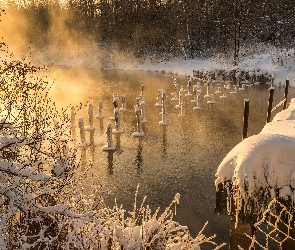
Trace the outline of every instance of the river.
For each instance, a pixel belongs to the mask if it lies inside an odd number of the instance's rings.
[[[98,101],[103,99],[104,105],[103,114],[104,120],[95,119],[93,124],[96,128],[91,139],[86,131],[87,140],[92,142],[86,153],[86,158],[93,162],[93,168],[85,178],[85,191],[91,194],[93,185],[103,184],[108,193],[105,197],[106,206],[113,206],[116,198],[116,202],[123,205],[127,210],[132,210],[136,188],[139,183],[138,206],[146,195],[146,203],[155,211],[158,206],[163,210],[170,204],[176,193],[180,193],[180,203],[177,207],[174,219],[182,225],[188,226],[192,236],[196,236],[207,220],[209,223],[204,232],[205,236],[217,235],[214,241],[220,244],[224,242],[229,243],[230,233],[230,217],[225,215],[216,215],[215,210],[215,173],[221,161],[232,148],[242,140],[244,103],[244,99],[250,99],[249,127],[248,132],[249,136],[259,133],[265,124],[269,94],[267,85],[250,86],[236,94],[228,94],[228,99],[220,99],[219,95],[215,95],[216,104],[207,104],[202,97],[202,110],[192,110],[195,104],[191,103],[189,98],[185,96],[186,108],[186,117],[178,117],[179,110],[175,108],[176,102],[171,100],[171,94],[174,90],[172,77],[176,78],[178,85],[186,88],[188,78],[169,74],[114,70],[105,70],[59,67],[54,67],[49,70],[50,76],[54,78],[53,96],[57,103],[64,106],[72,105],[79,106],[80,101],[84,105],[77,115],[84,118],[85,125],[88,125],[86,106],[87,100],[92,100],[94,105],[94,115],[98,114]],[[121,112],[121,127],[124,133],[112,136],[117,149],[114,153],[103,152],[101,147],[107,143],[106,130],[106,123],[110,122],[109,117],[113,116],[113,106],[112,102],[113,94],[119,96],[121,107],[121,96],[126,93],[127,103],[127,112]],[[137,130],[134,107],[142,85],[145,85],[145,97],[147,122],[143,127],[145,134],[143,138],[134,137],[132,133]],[[161,108],[155,106],[158,89],[164,89],[167,93],[167,126],[159,126]],[[283,99],[284,87],[275,87],[274,105],[278,103]],[[289,98],[294,97],[295,93],[294,89],[289,88]],[[217,84],[213,84],[212,94],[217,90]],[[212,245],[204,245],[203,249],[212,249]],[[206,93],[204,86],[202,96]]]

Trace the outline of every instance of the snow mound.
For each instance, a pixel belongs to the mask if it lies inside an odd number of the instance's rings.
[[[216,175],[216,187],[221,183],[232,180],[233,184],[239,191],[242,199],[247,199],[257,193],[262,189],[273,189],[280,190],[279,196],[287,200],[292,194],[291,190],[295,188],[295,103],[295,99],[292,99],[289,107],[276,115],[271,123],[266,124],[259,134],[247,138],[233,148],[223,160],[219,166]]]

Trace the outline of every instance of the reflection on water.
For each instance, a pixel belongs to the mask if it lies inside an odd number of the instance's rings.
[[[87,162],[86,153],[86,149],[84,148],[82,148],[80,149],[81,153],[81,159],[82,169],[84,170],[86,167]]]
[[[100,131],[103,132],[104,130],[104,126],[103,119],[98,120],[100,121],[100,125],[99,128],[100,126]]]
[[[110,151],[108,151],[107,154],[108,170],[108,172],[109,174],[113,174],[113,157],[114,151],[112,150]]]
[[[92,162],[95,162],[95,149],[94,134],[94,130],[91,130],[89,131],[90,135],[90,144],[89,149]]]
[[[113,136],[115,139],[116,153],[120,154],[124,151],[121,149],[120,141],[121,141],[120,137],[121,139],[121,133],[117,133],[119,134],[113,134]]]
[[[163,126],[163,132],[162,147],[162,158],[167,158],[167,127],[165,126]]]
[[[71,128],[71,138],[74,142],[76,139],[76,132],[75,128]]]
[[[203,97],[201,102],[202,110],[193,110],[194,104],[186,97],[185,117],[178,117],[179,111],[175,109],[175,102],[170,101],[170,94],[174,89],[172,76],[137,72],[85,70],[82,75],[88,78],[81,77],[75,72],[75,78],[72,83],[72,69],[64,69],[63,78],[57,79],[55,83],[60,85],[55,97],[70,105],[76,105],[80,102],[85,103],[91,98],[94,105],[94,114],[98,113],[98,106],[99,100],[103,100],[104,104],[103,114],[105,119],[94,119],[95,130],[90,135],[91,146],[87,150],[89,154],[84,156],[86,161],[87,156],[93,157],[93,174],[96,178],[91,179],[91,173],[87,177],[86,185],[97,184],[103,180],[105,187],[113,192],[105,198],[106,205],[113,206],[116,197],[118,204],[123,204],[126,210],[133,210],[134,194],[138,183],[140,184],[138,200],[147,195],[147,203],[156,210],[159,206],[164,210],[174,197],[176,193],[180,193],[181,197],[175,218],[180,224],[188,226],[193,237],[202,229],[205,222],[210,221],[204,232],[207,236],[217,234],[216,243],[229,242],[230,218],[226,216],[219,216],[215,214],[215,174],[219,164],[229,151],[242,140],[244,99],[250,99],[249,127],[248,136],[259,133],[265,124],[268,98],[268,86],[254,86],[239,92],[235,95],[228,94],[228,99],[222,100],[216,94],[215,99],[216,104],[208,105]],[[106,124],[114,113],[112,99],[114,93],[120,96],[126,93],[127,105],[127,111],[121,113],[121,127],[124,132],[120,135],[113,135],[116,147],[116,151],[102,152],[102,146],[106,144]],[[134,106],[143,84],[145,88],[146,115],[148,121],[143,127],[145,135],[143,138],[136,138],[132,135],[137,129]],[[167,126],[159,125],[160,117],[158,108],[154,106],[159,88],[167,91]],[[283,99],[284,88],[275,87],[274,106]],[[186,88],[188,77],[177,77],[178,84]],[[86,109],[77,111],[77,116],[88,120]],[[289,89],[289,98],[294,97],[294,89]],[[212,90],[213,94],[218,88],[214,85]],[[76,131],[78,137],[80,132]]]
[[[143,146],[143,139],[144,138],[140,137],[136,140],[138,140],[137,152],[135,162],[136,167],[139,172],[142,168],[143,164],[143,158],[142,154]]]

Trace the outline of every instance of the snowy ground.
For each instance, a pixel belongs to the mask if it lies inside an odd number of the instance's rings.
[[[204,71],[216,69],[216,70],[225,69],[223,70],[239,69],[244,71],[248,71],[259,70],[260,73],[269,74],[275,74],[275,84],[284,84],[286,78],[290,78],[290,86],[295,87],[295,66],[294,57],[290,57],[287,55],[280,55],[280,60],[278,63],[277,54],[271,53],[264,54],[256,55],[246,57],[242,60],[234,67],[231,62],[227,62],[223,60],[211,59],[203,59],[181,60],[176,60],[158,63],[132,64],[128,63],[124,63],[117,65],[118,68],[126,70],[158,71],[164,73],[170,73],[187,76],[192,75],[193,70],[204,70]],[[282,58],[283,64],[281,61]]]
[[[251,52],[248,51],[240,52],[246,56],[242,56],[234,67],[232,59],[225,58],[225,55],[216,55],[215,57],[206,59],[193,59],[185,60],[182,58],[171,59],[168,61],[163,60],[157,63],[152,63],[153,59],[148,58],[140,59],[135,58],[127,52],[122,52],[99,49],[95,46],[85,47],[81,46],[73,51],[69,48],[49,49],[45,51],[41,51],[37,50],[32,52],[32,58],[35,63],[41,63],[41,65],[70,66],[70,67],[77,66],[110,69],[135,70],[144,71],[155,71],[163,73],[170,73],[185,76],[193,76],[193,70],[198,71],[223,70],[225,71],[238,70],[246,72],[251,72],[255,71],[258,75],[271,75],[275,74],[274,84],[285,83],[286,78],[290,78],[290,86],[295,87],[295,49],[278,49],[261,45],[260,47],[253,47]]]

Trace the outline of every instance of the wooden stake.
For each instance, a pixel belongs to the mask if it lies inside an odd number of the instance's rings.
[[[285,101],[283,106],[283,110],[286,109],[287,101],[288,92],[289,84],[289,78],[286,79],[285,90],[284,97]]]
[[[248,125],[249,109],[249,99],[244,99],[244,110],[243,125],[243,136],[242,138],[243,140],[248,137]]]
[[[270,89],[269,87],[269,97],[268,106],[267,119],[267,123],[269,123],[271,118],[272,105],[273,101],[274,89],[272,86]]]

